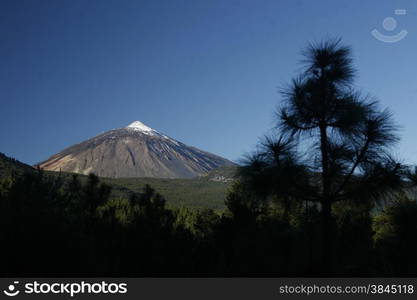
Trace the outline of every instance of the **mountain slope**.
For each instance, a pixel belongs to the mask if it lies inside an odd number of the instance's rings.
[[[39,164],[40,168],[47,170],[79,173],[83,174],[94,173],[102,177],[110,177],[114,178],[129,177],[183,178],[192,178],[206,173],[221,166],[234,164],[230,161],[215,155],[184,144],[158,132],[136,120],[127,127],[109,131],[76,145],[70,147],[44,161]]]
[[[7,156],[4,154],[0,152],[0,178],[4,177],[5,176],[16,175],[20,175],[27,172],[34,172],[35,170],[34,168],[17,160]]]

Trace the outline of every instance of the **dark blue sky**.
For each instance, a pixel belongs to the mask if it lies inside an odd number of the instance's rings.
[[[402,142],[396,154],[410,162],[417,162],[416,118],[417,104],[417,1],[330,1],[316,0],[293,1],[171,0],[167,1],[45,0],[0,0],[0,99],[1,103],[0,134],[0,151],[27,163],[34,164],[71,145],[113,128],[123,127],[136,119],[187,144],[236,160],[246,152],[253,150],[259,138],[274,126],[274,110],[279,103],[280,97],[277,91],[299,71],[300,50],[310,41],[339,36],[354,49],[355,64],[358,70],[357,87],[379,98],[384,106],[390,107],[402,129]],[[405,29],[409,34],[398,43],[386,43],[376,40],[370,32],[377,28],[381,33],[393,35]],[[382,21],[388,17],[394,17],[398,26],[390,32],[383,28]],[[407,15],[394,15],[394,9],[407,9]]]

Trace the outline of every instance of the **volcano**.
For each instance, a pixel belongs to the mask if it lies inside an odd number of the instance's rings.
[[[178,178],[191,178],[203,175],[212,170],[222,166],[235,165],[230,161],[221,157],[201,150],[178,141],[138,121],[134,121],[126,127],[108,131],[78,144],[69,147],[38,164],[41,169],[53,171],[58,171],[85,174],[93,173],[101,177],[110,177],[114,178],[133,177]]]

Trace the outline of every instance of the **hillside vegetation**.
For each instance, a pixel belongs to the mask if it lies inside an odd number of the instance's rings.
[[[11,176],[9,175],[15,174],[20,175],[26,172],[30,172],[35,170],[34,168],[15,159],[7,156],[4,154],[0,152],[0,177]]]
[[[184,206],[196,208],[208,208],[217,210],[225,208],[225,203],[227,191],[230,184],[222,182],[217,182],[200,179],[169,179],[147,178],[124,178],[118,179],[106,178],[102,178],[102,181],[112,186],[113,188],[113,196],[117,196],[132,192],[139,192],[147,184],[151,186],[159,193],[167,199],[167,207],[179,207]]]

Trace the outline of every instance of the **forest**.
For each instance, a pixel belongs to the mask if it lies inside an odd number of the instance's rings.
[[[304,50],[303,71],[281,90],[281,102],[276,114],[275,134],[262,139],[256,151],[242,159],[227,195],[224,210],[201,209],[183,206],[167,207],[169,201],[148,184],[141,187],[141,191],[110,198],[112,186],[91,173],[85,181],[75,174],[66,177],[48,174],[40,170],[2,171],[0,178],[0,242],[3,247],[1,275],[11,277],[17,276],[166,277],[218,277],[243,276],[257,277],[378,276],[417,276],[417,172],[415,167],[398,162],[391,153],[398,142],[398,128],[389,109],[381,109],[378,101],[354,89],[355,72],[350,49],[338,40],[327,40],[309,46]]]

